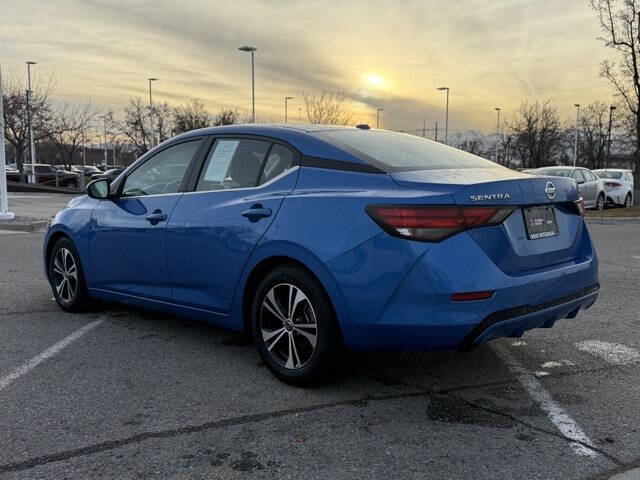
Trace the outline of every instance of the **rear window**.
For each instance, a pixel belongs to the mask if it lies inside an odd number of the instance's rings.
[[[621,179],[622,177],[622,172],[601,171],[596,171],[597,175],[601,178],[606,179]]]
[[[394,132],[353,129],[317,131],[312,134],[350,153],[387,172],[419,170],[446,169],[486,168],[501,168],[489,161],[455,148],[419,137],[412,135]]]
[[[537,175],[546,175],[560,177],[568,177],[571,172],[571,169],[548,168],[542,168],[532,171]]]

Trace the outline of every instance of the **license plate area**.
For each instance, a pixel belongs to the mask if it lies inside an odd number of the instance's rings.
[[[523,207],[524,220],[528,238],[530,240],[534,240],[556,236],[558,235],[558,229],[554,210],[553,206],[536,206],[534,207]]]

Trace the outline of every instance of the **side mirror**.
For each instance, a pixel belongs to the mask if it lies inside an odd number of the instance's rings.
[[[109,197],[110,187],[110,180],[106,178],[101,178],[93,181],[88,184],[86,188],[86,191],[89,197],[96,199],[101,200],[107,199]]]

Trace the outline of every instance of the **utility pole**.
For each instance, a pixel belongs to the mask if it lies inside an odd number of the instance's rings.
[[[438,142],[438,123],[439,122],[435,121],[435,141]]]
[[[499,107],[495,107],[497,108],[493,109],[497,111],[497,123],[496,136],[495,157],[495,162],[499,164],[499,133],[500,117],[500,113],[501,109]]]
[[[378,130],[379,126],[380,112],[385,110],[381,108],[378,108],[376,112],[376,127]]]
[[[580,104],[573,104],[576,108],[576,120],[575,135],[574,150],[573,163],[573,167],[575,167],[577,162],[578,146],[579,124],[579,114]]]
[[[252,123],[255,123],[256,119],[255,114],[255,86],[254,63],[254,54],[257,49],[256,47],[246,45],[237,49],[245,52],[250,52],[251,56],[251,72],[252,94]]]
[[[423,122],[422,137],[425,138],[426,136],[426,117],[423,117]]]
[[[294,99],[294,97],[289,96],[285,96],[285,124],[289,123],[288,122],[288,100]]]
[[[302,107],[299,107],[299,123],[302,124]]]
[[[148,79],[149,83],[149,111],[150,133],[150,147],[154,149],[154,139],[155,137],[153,123],[153,113],[152,90],[152,82],[159,80],[158,78],[152,78],[154,77]],[[105,157],[106,159],[106,154]],[[106,165],[106,160],[105,163]]]
[[[26,62],[28,69],[28,79],[27,102],[27,112],[29,129],[30,149],[30,156],[31,170],[30,183],[36,183],[35,170],[35,165],[36,159],[34,142],[33,137],[32,112],[32,97],[31,78],[30,71],[31,65],[35,65],[38,63],[30,60]]]
[[[448,122],[449,100],[449,91],[450,91],[449,87],[439,87],[437,90],[443,91],[446,90],[446,106],[445,127],[445,144],[448,144]]]
[[[3,104],[2,100],[3,96],[2,87],[2,80],[1,65],[0,68],[0,220],[11,220],[14,218],[14,214],[8,211],[8,198],[7,194],[6,171],[5,154],[4,125]]]
[[[102,116],[104,123],[104,165],[106,166],[108,163],[107,142],[107,116],[106,114]]]
[[[612,114],[614,110],[616,110],[617,106],[611,105],[609,110],[610,110],[609,120],[608,127],[608,133],[607,152],[607,156],[606,167],[609,168],[610,164],[610,156],[611,138],[612,118]]]

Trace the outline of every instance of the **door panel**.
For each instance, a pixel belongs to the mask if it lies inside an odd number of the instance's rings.
[[[105,289],[144,297],[167,300],[171,298],[166,261],[166,225],[181,194],[129,198],[121,198],[114,201],[102,200],[93,211],[92,224],[92,234],[90,242],[91,274],[91,287]],[[167,220],[150,218],[154,213],[157,217],[162,214],[167,215]]]
[[[298,169],[294,169],[292,151],[287,151],[292,160],[285,159],[284,149],[279,153],[275,153],[275,145],[266,162],[260,157],[257,169],[254,162],[261,148],[234,140],[218,140],[204,166],[198,186],[216,190],[185,193],[178,203],[167,227],[167,258],[174,302],[217,312],[226,312],[230,310],[236,286],[250,255],[274,219],[285,196],[292,191],[297,181]],[[233,188],[248,181],[255,183],[266,181],[264,185],[257,187]],[[218,144],[222,147],[216,154],[215,149]]]

